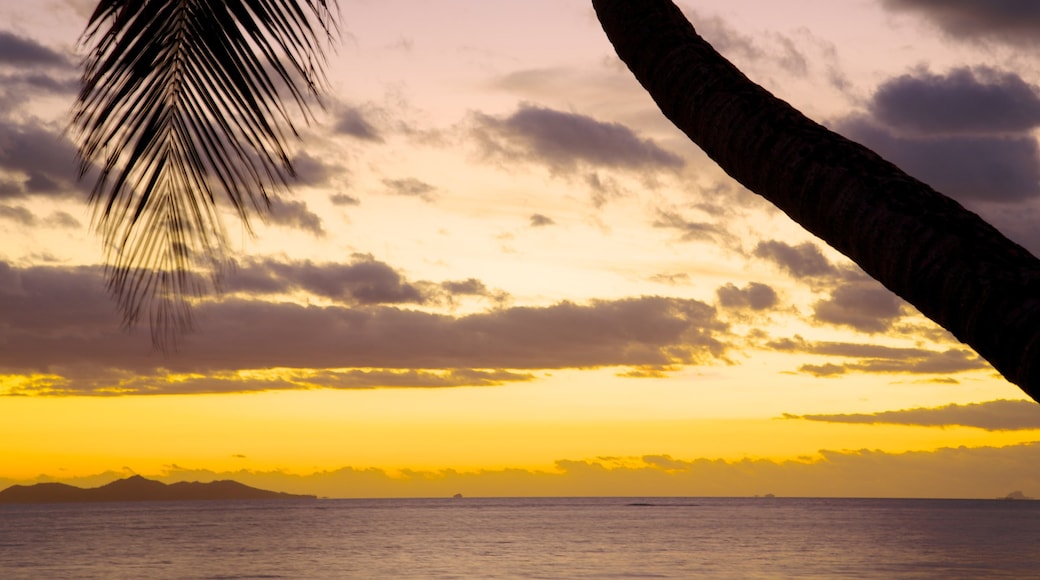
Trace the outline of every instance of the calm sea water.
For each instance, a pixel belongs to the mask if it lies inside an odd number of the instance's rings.
[[[467,499],[271,501],[267,502],[170,502],[0,506],[0,578],[235,578],[849,578],[1025,578],[1040,575],[1040,501],[659,498]]]

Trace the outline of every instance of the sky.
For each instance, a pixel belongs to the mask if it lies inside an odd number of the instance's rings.
[[[172,353],[154,350],[147,326],[126,330],[104,283],[102,242],[93,231],[68,126],[84,52],[78,41],[94,2],[87,0],[0,1],[0,486],[51,480],[92,487],[134,473],[167,481],[228,479],[267,488],[332,497],[487,495],[1001,497],[1013,491],[1040,498],[1040,408],[971,351],[760,198],[733,182],[662,116],[616,57],[585,0],[340,0],[341,37],[331,45],[325,103],[291,148],[300,177],[251,235],[228,213],[226,223],[235,265],[221,291],[196,305],[196,325]],[[1040,254],[1040,153],[1040,67],[1033,56],[1040,33],[1040,9],[1031,3],[972,0],[685,0],[678,3],[704,37],[753,79],[824,125],[863,143],[979,214],[1035,254]]]

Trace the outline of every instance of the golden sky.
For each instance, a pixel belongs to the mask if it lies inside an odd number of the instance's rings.
[[[87,0],[0,1],[0,485],[45,480],[92,484],[133,473],[170,480],[228,478],[271,488],[337,497],[468,495],[785,495],[991,497],[1017,490],[1040,497],[1040,409],[965,347],[756,196],[736,185],[664,119],[614,55],[587,1],[341,0],[341,36],[330,55],[326,105],[293,146],[300,178],[251,238],[229,214],[227,224],[237,267],[224,279],[224,292],[198,304],[196,329],[170,354],[153,350],[147,326],[127,332],[104,285],[103,258],[65,129],[78,82],[79,37],[94,2]],[[1040,124],[1040,69],[1032,56],[1040,15],[986,3],[907,0],[688,0],[679,3],[701,33],[754,79],[829,127],[864,143],[982,215],[1035,254],[1040,252],[1040,165],[1035,130]]]

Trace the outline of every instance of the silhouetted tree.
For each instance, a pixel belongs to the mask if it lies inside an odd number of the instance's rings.
[[[89,199],[95,211],[94,224],[105,244],[109,286],[130,326],[147,311],[155,344],[165,346],[191,324],[191,303],[210,284],[216,284],[228,258],[220,208],[228,203],[249,229],[250,217],[267,212],[272,194],[284,187],[295,172],[286,149],[286,134],[297,134],[284,101],[293,102],[306,120],[323,84],[324,43],[335,30],[335,0],[101,0],[89,21],[83,40],[90,46],[72,124],[78,138],[81,175],[96,168],[99,174]]]
[[[703,40],[671,0],[592,0],[600,22],[619,55],[669,119],[739,183],[772,202],[795,221],[845,255],[873,277],[978,352],[1002,374],[1036,400],[1040,400],[1040,261],[974,214],[865,148],[824,128],[751,81]]]

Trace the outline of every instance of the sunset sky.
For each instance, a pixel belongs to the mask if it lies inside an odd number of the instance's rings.
[[[226,223],[237,266],[224,280],[224,292],[198,305],[196,329],[170,354],[153,350],[147,325],[127,332],[104,285],[102,248],[84,200],[91,184],[77,181],[74,145],[66,132],[83,54],[77,42],[94,0],[0,0],[0,485],[55,480],[90,486],[135,473],[164,480],[233,478],[257,486],[337,497],[479,495],[753,495],[997,497],[1016,490],[1040,498],[1040,408],[972,352],[755,195],[736,185],[666,120],[616,57],[586,0],[340,0],[342,34],[330,53],[326,106],[293,146],[300,179],[251,238],[229,213]],[[960,0],[686,0],[679,3],[700,33],[751,77],[816,120],[867,145],[981,215],[1035,254],[1040,254],[1040,63],[1040,8],[1028,3]]]

